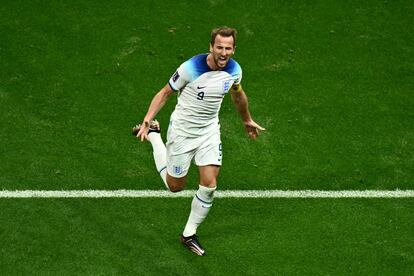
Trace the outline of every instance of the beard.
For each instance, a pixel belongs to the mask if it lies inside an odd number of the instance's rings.
[[[229,56],[226,56],[223,60],[222,56],[214,54],[213,53],[213,57],[214,63],[215,63],[217,67],[222,68],[226,67],[227,64],[230,58]]]

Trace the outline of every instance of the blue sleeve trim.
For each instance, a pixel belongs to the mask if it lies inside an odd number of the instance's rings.
[[[174,88],[174,87],[171,83],[169,79],[168,83],[172,90],[174,90],[176,93],[178,90]]]

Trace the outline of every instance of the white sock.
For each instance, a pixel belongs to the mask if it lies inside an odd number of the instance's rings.
[[[169,191],[169,187],[166,180],[167,171],[166,162],[166,148],[164,143],[163,142],[160,134],[155,132],[152,132],[148,134],[148,139],[152,145],[153,149],[153,155],[156,167],[164,183]]]
[[[214,194],[216,187],[210,188],[199,185],[199,188],[197,192],[192,201],[191,210],[187,223],[183,232],[183,237],[187,237],[191,236],[195,234],[198,227],[204,220],[206,218],[209,211],[212,205]]]

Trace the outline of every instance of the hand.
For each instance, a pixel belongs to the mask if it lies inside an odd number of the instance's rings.
[[[254,139],[255,141],[259,135],[259,130],[262,131],[266,130],[266,129],[262,127],[252,120],[244,123],[246,131],[250,138]]]
[[[145,140],[143,139],[148,140],[148,136],[149,126],[150,126],[149,121],[144,121],[141,125],[137,134],[136,135],[137,138],[140,138],[141,142],[142,142]]]

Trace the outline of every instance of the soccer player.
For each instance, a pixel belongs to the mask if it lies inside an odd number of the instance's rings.
[[[192,201],[190,214],[186,225],[180,237],[181,242],[197,255],[203,256],[205,251],[199,242],[196,233],[198,227],[206,217],[212,205],[214,195],[217,185],[217,179],[222,161],[222,148],[220,134],[220,126],[218,116],[222,101],[225,95],[230,92],[236,108],[240,115],[248,135],[253,139],[257,138],[260,130],[265,130],[252,119],[249,111],[247,97],[241,86],[242,72],[240,65],[232,58],[236,48],[236,30],[228,27],[223,27],[212,30],[209,53],[194,56],[179,66],[166,85],[154,96],[142,123],[133,128],[133,132],[141,141],[148,140],[152,145],[156,167],[167,188],[172,192],[178,192],[184,189],[188,170],[193,159],[199,170],[199,187]],[[167,134],[167,141],[165,145],[160,135],[160,125],[154,118],[164,105],[169,97],[176,93],[178,97],[177,104],[171,116]]]

